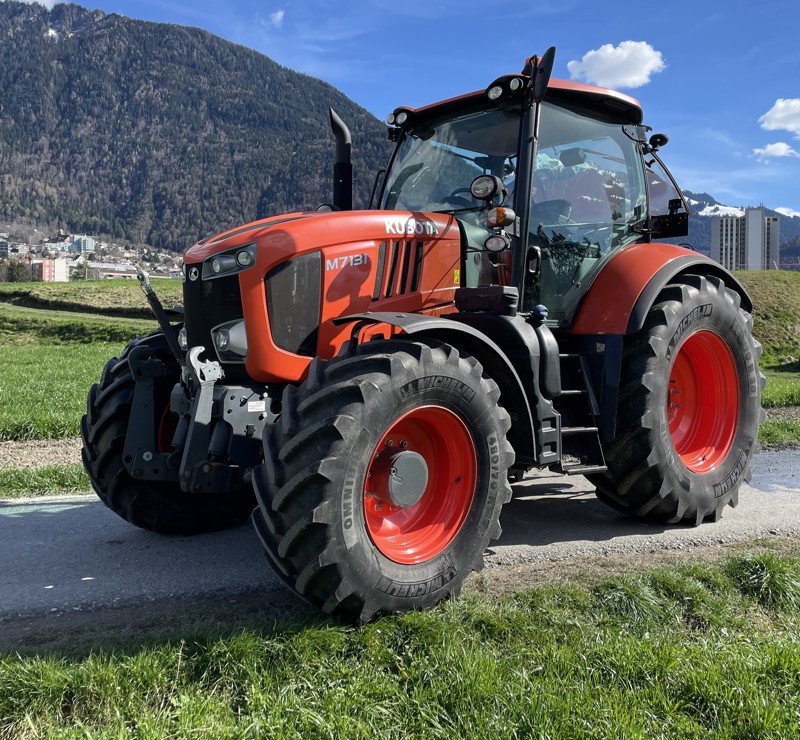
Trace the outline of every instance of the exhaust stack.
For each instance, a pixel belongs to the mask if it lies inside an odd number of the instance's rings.
[[[333,205],[340,210],[352,210],[353,170],[351,160],[351,133],[347,126],[333,109],[329,107],[330,123],[336,141],[335,154],[335,159],[333,167]]]

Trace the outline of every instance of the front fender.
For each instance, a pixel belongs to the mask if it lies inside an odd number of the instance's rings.
[[[719,276],[730,288],[742,295],[742,306],[748,311],[752,309],[752,302],[745,288],[730,272],[704,255],[679,246],[657,243],[638,243],[624,248],[611,258],[589,287],[580,305],[571,331],[575,334],[625,335],[641,330],[647,314],[661,290],[678,275],[686,273]]]
[[[352,334],[355,339],[364,325],[385,325],[399,330],[410,337],[434,339],[451,345],[475,357],[501,389],[501,402],[512,417],[512,427],[509,433],[509,439],[517,456],[517,463],[522,466],[536,464],[536,436],[530,394],[539,395],[535,390],[528,391],[514,366],[504,351],[485,333],[468,324],[447,317],[389,312],[368,312],[345,316],[333,320],[334,325],[355,324]]]

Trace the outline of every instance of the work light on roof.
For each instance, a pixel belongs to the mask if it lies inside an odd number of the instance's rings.
[[[498,99],[502,96],[503,92],[503,87],[499,85],[495,85],[490,87],[487,93],[488,98],[493,101]]]

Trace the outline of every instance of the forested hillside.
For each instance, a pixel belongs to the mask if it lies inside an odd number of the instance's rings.
[[[368,200],[375,171],[385,163],[389,147],[384,126],[373,116],[323,81],[286,69],[261,54],[193,28],[139,21],[69,5],[57,5],[50,11],[38,4],[0,2],[0,220],[26,222],[115,236],[178,250],[223,227],[269,214],[310,207],[329,201],[333,143],[326,108],[333,105],[353,130],[357,204]]]

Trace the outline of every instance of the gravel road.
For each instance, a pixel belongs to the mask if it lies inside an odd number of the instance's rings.
[[[92,496],[57,497],[0,501],[0,643],[36,617],[54,618],[79,613],[85,615],[161,602],[188,604],[203,600],[222,603],[244,593],[256,593],[266,615],[278,616],[294,600],[268,568],[252,528],[248,525],[229,531],[190,538],[160,536],[137,529],[118,518]],[[622,555],[694,548],[766,537],[796,538],[800,533],[800,450],[761,453],[755,460],[753,486],[743,489],[737,509],[727,509],[721,522],[692,527],[655,527],[628,519],[597,501],[586,479],[547,475],[532,477],[515,486],[515,497],[502,513],[503,534],[486,559],[490,569],[586,556]]]

